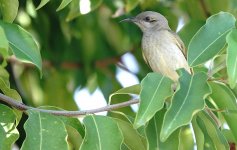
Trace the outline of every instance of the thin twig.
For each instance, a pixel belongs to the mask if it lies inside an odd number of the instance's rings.
[[[49,110],[36,108],[29,106],[26,105],[7,96],[0,93],[0,100],[19,110],[25,111],[30,109],[38,111],[52,114],[62,116],[74,117],[78,117],[83,115],[92,114],[100,112],[109,111],[120,108],[132,105],[133,104],[139,103],[139,100],[137,99],[135,99],[120,103],[111,105],[109,105],[99,108],[87,110],[75,111],[67,111]]]

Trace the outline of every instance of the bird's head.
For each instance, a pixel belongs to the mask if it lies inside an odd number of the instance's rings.
[[[128,18],[121,21],[122,22],[132,22],[136,24],[143,32],[152,32],[159,29],[170,29],[168,23],[167,19],[162,15],[159,13],[151,11],[146,11],[139,14],[135,17]]]

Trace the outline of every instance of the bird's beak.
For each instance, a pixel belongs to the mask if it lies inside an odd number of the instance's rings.
[[[127,18],[120,21],[120,23],[123,22],[136,22],[137,19],[134,17],[130,17],[132,18]]]

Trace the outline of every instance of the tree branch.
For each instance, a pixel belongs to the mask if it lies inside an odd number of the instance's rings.
[[[41,109],[32,107],[24,104],[9,97],[0,93],[0,100],[19,110],[25,111],[30,109],[34,110],[51,114],[55,115],[71,117],[78,117],[83,115],[92,114],[100,112],[109,111],[124,107],[129,106],[133,104],[139,103],[139,100],[137,99],[135,99],[120,103],[111,105],[109,105],[99,108],[87,110],[75,111],[69,111],[51,110]]]

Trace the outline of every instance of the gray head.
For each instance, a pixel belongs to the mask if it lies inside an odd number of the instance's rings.
[[[164,29],[170,29],[167,19],[162,15],[159,13],[152,11],[146,11],[139,14],[135,17],[129,18],[122,20],[122,22],[124,21],[128,22],[132,22],[136,24],[143,32],[154,32],[155,30]]]

